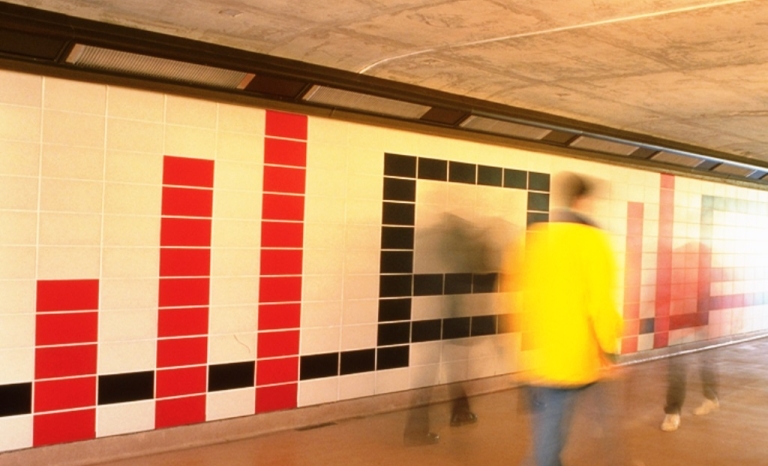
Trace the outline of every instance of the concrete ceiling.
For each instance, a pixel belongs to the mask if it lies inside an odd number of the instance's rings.
[[[72,16],[178,36],[363,74],[559,116],[723,152],[768,167],[768,0],[483,0],[319,0],[290,2],[285,0],[119,0],[9,0],[13,3]]]

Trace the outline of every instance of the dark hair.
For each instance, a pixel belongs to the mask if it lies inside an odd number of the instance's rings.
[[[592,194],[595,188],[594,183],[587,179],[579,175],[568,172],[559,174],[558,181],[563,204],[568,207],[572,207],[576,201]]]

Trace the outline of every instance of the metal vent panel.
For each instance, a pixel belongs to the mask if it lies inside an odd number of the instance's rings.
[[[473,130],[525,139],[537,140],[541,140],[553,131],[552,130],[489,118],[477,116],[471,116],[461,123],[460,127]]]
[[[65,62],[79,67],[104,71],[124,73],[146,77],[167,79],[186,83],[206,85],[216,87],[234,89],[243,89],[254,76],[248,73],[194,64],[173,60],[79,44],[77,44],[67,58]]]
[[[752,169],[739,166],[731,165],[724,163],[713,168],[712,171],[724,174],[732,175],[736,176],[747,177],[751,175],[755,172],[755,169]]]
[[[315,84],[303,98],[304,101],[325,105],[363,111],[370,113],[413,119],[419,119],[432,108],[427,106],[349,91],[317,85]]]
[[[673,153],[661,151],[651,157],[651,160],[666,163],[693,168],[702,163],[704,159],[697,157]]]
[[[586,136],[580,136],[570,143],[570,147],[587,150],[618,155],[628,156],[637,150],[637,146],[630,145]]]

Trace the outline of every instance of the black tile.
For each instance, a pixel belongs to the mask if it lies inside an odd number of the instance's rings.
[[[443,274],[418,274],[414,276],[414,285],[413,296],[426,296],[443,295]]]
[[[384,180],[383,200],[408,201],[414,202],[416,198],[416,179],[402,179],[385,177]]]
[[[101,375],[98,379],[98,404],[101,405],[135,401],[154,399],[154,371],[106,375]]]
[[[440,340],[442,332],[442,320],[440,319],[417,321],[412,322],[412,335],[411,340],[413,343]]]
[[[404,225],[413,226],[415,222],[415,205],[411,203],[402,203],[384,202],[383,206],[382,223],[386,225]]]
[[[473,278],[471,273],[458,273],[454,274],[445,274],[445,294],[449,295],[452,294],[468,294],[472,293],[472,288]]]
[[[503,171],[501,167],[478,166],[478,184],[482,185],[491,186],[496,186],[501,187],[503,182]]]
[[[308,380],[312,379],[336,376],[339,374],[339,353],[328,353],[313,355],[301,356],[300,361],[300,380]]]
[[[32,413],[32,385],[30,381],[26,383],[10,384],[0,386],[0,417],[27,414]]]
[[[385,154],[384,171],[385,175],[394,176],[415,178],[416,174],[416,157],[393,154]]]
[[[424,179],[442,181],[447,181],[448,167],[447,161],[424,158],[419,158],[418,167],[418,179]]]
[[[550,176],[549,174],[533,172],[529,172],[529,178],[528,189],[536,191],[550,191]]]
[[[498,291],[498,281],[499,273],[489,273],[487,274],[474,274],[472,278],[473,278],[472,291],[474,293],[490,293]]]
[[[380,273],[411,273],[413,268],[413,251],[382,251],[380,257]]]
[[[399,346],[383,348],[377,348],[377,370],[382,370],[408,367],[409,363],[409,346]]]
[[[484,316],[473,316],[471,319],[471,336],[494,335],[497,331],[497,316],[493,315],[488,315]]]
[[[654,322],[654,318],[645,318],[647,319],[642,319],[640,320],[640,324],[639,333],[641,334],[645,334],[654,333],[654,329],[655,325]]]
[[[377,338],[377,346],[387,346],[399,344],[406,344],[410,342],[410,322],[401,322],[397,323],[391,323],[379,324]]]
[[[382,249],[414,249],[414,227],[385,227],[382,228],[382,238],[381,245]]]
[[[213,365],[209,366],[208,385],[208,392],[227,390],[249,387],[253,387],[255,383],[255,363],[252,361]]]
[[[529,212],[527,215],[527,224],[530,225],[538,223],[548,222],[549,218],[549,214],[545,213]]]
[[[412,275],[382,275],[380,278],[380,297],[410,297],[412,294]]]
[[[532,192],[528,191],[528,198],[527,207],[529,211],[534,211],[549,212],[549,193]]]
[[[379,322],[385,322],[403,320],[410,320],[411,316],[412,303],[410,298],[404,299],[383,299],[379,300],[378,318]]]
[[[527,172],[518,170],[506,169],[504,171],[504,182],[503,186],[507,188],[526,189],[527,187]]]
[[[344,375],[374,371],[376,355],[375,349],[366,349],[362,350],[341,352],[341,365],[340,374]]]
[[[470,317],[457,317],[455,318],[448,318],[443,320],[443,334],[442,336],[443,340],[470,337]]]
[[[514,318],[512,314],[506,313],[497,315],[497,332],[500,334],[506,333],[510,333],[515,331]]]
[[[449,182],[456,182],[472,184],[476,184],[476,177],[477,165],[451,161],[449,165]]]

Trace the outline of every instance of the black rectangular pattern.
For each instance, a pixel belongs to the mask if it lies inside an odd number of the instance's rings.
[[[528,197],[527,208],[530,211],[549,212],[549,193],[528,192]]]
[[[503,172],[502,168],[498,167],[478,166],[478,184],[480,185],[501,187],[503,183]]]
[[[443,340],[470,337],[470,317],[457,317],[453,318],[444,319],[443,324],[443,334],[442,336]]]
[[[527,189],[527,173],[524,171],[509,169],[504,169],[504,187],[506,188]]]
[[[154,397],[154,371],[146,371],[144,372],[128,373],[108,375],[101,375],[98,379],[98,404],[102,405],[153,399]]]
[[[0,417],[28,414],[32,413],[32,384],[28,382],[26,383],[10,384],[0,386]]]
[[[208,392],[219,391],[250,387],[254,386],[255,376],[255,363],[252,361],[243,362],[213,365],[209,367],[208,384]]]
[[[472,291],[474,293],[490,293],[498,291],[498,281],[499,273],[490,273],[488,274],[474,274],[472,278],[473,278]]]
[[[382,370],[408,367],[409,363],[409,346],[405,345],[406,346],[398,346],[382,348],[377,348],[377,370]]]
[[[471,318],[471,336],[495,335],[497,331],[496,327],[497,323],[497,319],[495,315],[488,315],[484,316],[475,316]]]
[[[344,375],[367,372],[373,371],[375,368],[375,360],[376,354],[375,349],[366,349],[362,350],[341,352],[341,363],[340,374]]]
[[[506,333],[512,333],[516,327],[514,318],[512,314],[506,313],[508,314],[501,314],[497,315],[497,333],[501,334]]]
[[[413,251],[382,251],[380,261],[380,273],[411,273],[413,268]]]
[[[645,334],[654,333],[655,324],[654,322],[654,318],[646,318],[640,320],[639,334]]]
[[[416,157],[393,154],[385,154],[384,171],[385,175],[392,176],[415,178],[416,174]]]
[[[442,332],[442,320],[438,319],[431,320],[417,321],[412,322],[412,334],[411,341],[415,343],[418,342],[423,342],[440,340]]]
[[[448,171],[448,161],[425,158],[419,158],[418,167],[418,178],[423,179],[441,181],[447,181]]]
[[[384,202],[382,218],[383,224],[388,225],[402,225],[413,226],[415,222],[415,205],[411,203],[404,203]]]
[[[539,223],[548,222],[549,218],[549,213],[529,212],[527,215],[527,225],[531,225],[535,223]]]
[[[382,275],[380,278],[380,297],[410,297],[412,294],[412,275]]]
[[[536,191],[544,191],[546,192],[550,191],[550,176],[549,174],[533,172],[529,172],[529,180],[528,189]]]
[[[319,378],[335,376],[339,375],[339,353],[327,353],[323,354],[301,356],[300,361],[300,380],[307,380]]]
[[[468,294],[472,293],[472,288],[473,278],[471,273],[457,273],[453,274],[445,274],[445,294],[449,295],[454,294]]]
[[[416,179],[405,179],[384,177],[383,200],[408,201],[415,202],[416,186]]]
[[[414,249],[414,227],[388,227],[386,226],[382,228],[382,249]]]
[[[451,161],[449,165],[449,182],[455,182],[471,184],[476,184],[476,165],[459,162],[455,162]]]
[[[439,274],[418,274],[414,276],[414,285],[413,296],[426,296],[443,295],[443,275]]]
[[[405,344],[410,342],[410,323],[406,322],[401,322],[397,323],[386,323],[378,325],[377,346],[387,346],[401,344]]]
[[[412,303],[410,298],[406,298],[404,299],[383,299],[379,301],[379,305],[378,318],[379,322],[384,322],[404,320],[410,320],[411,316],[411,307]]]

